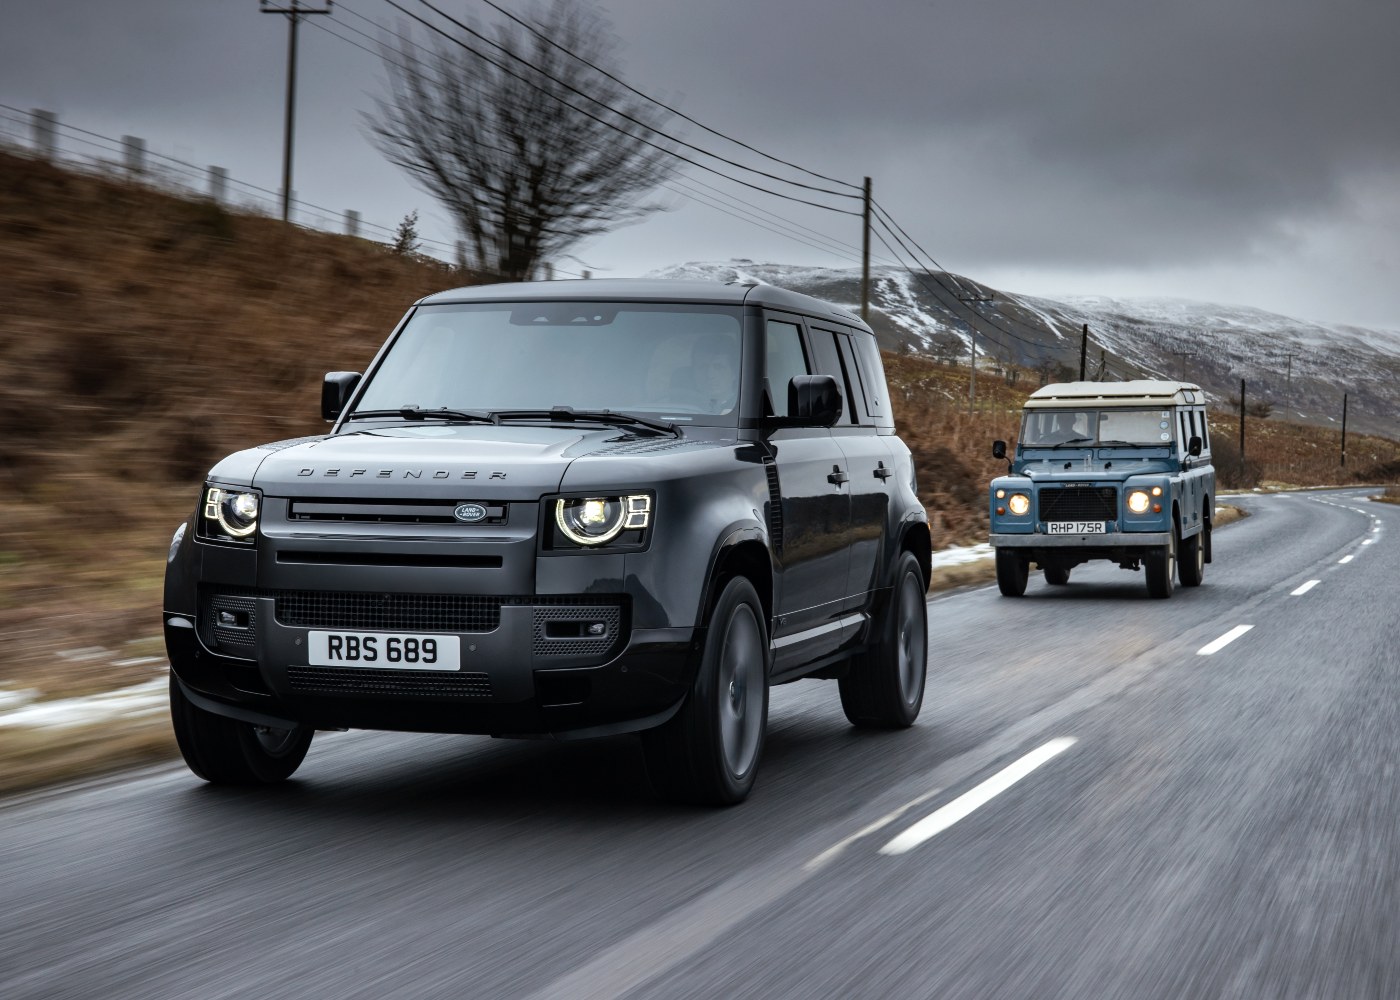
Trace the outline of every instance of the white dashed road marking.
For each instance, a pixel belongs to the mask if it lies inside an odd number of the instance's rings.
[[[1240,625],[1198,650],[1198,655],[1211,655],[1228,645],[1253,628],[1253,625]]]
[[[1348,563],[1354,559],[1354,555],[1349,554],[1338,561],[1340,564],[1344,564]]]
[[[1077,740],[1073,738],[1059,738],[1046,743],[912,826],[888,842],[878,852],[883,855],[900,855],[920,845],[967,816],[1073,745]]]
[[[1292,591],[1290,596],[1302,596],[1319,584],[1322,581],[1314,579],[1307,582]]]

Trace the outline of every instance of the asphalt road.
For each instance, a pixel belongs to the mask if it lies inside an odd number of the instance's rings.
[[[0,998],[28,998],[732,998],[1400,998],[1400,619],[1400,510],[1354,490],[1243,498],[1252,516],[1219,530],[1203,587],[1150,601],[1141,576],[1099,564],[1078,568],[1065,588],[1033,578],[1025,599],[1002,599],[994,587],[957,592],[930,602],[931,675],[924,713],[912,731],[865,735],[846,725],[832,682],[806,682],[775,689],[764,769],[748,803],[722,811],[665,806],[650,796],[632,740],[553,744],[369,733],[322,735],[293,782],[270,791],[213,790],[174,766],[0,803]]]

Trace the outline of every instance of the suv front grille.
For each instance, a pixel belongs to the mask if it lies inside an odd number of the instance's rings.
[[[1038,519],[1042,521],[1116,521],[1118,514],[1118,501],[1117,488],[1113,486],[1084,487],[1041,488],[1038,492]]]
[[[291,688],[296,691],[332,695],[417,695],[439,697],[490,698],[493,691],[488,674],[477,672],[382,670],[337,667],[327,668],[292,666],[287,672]]]

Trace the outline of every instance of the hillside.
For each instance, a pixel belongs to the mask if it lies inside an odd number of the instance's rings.
[[[158,655],[160,589],[171,531],[192,511],[203,475],[218,456],[255,443],[321,432],[319,387],[325,370],[362,370],[408,304],[426,293],[470,280],[433,262],[395,255],[369,241],[290,228],[265,217],[235,214],[145,188],[82,175],[0,152],[0,471],[0,684],[37,685],[50,695],[98,690],[147,679],[149,667],[127,666],[120,653],[96,660],[87,649]],[[937,548],[986,538],[985,482],[1004,467],[990,457],[990,441],[1016,435],[1016,412],[1036,373],[1015,367],[979,373],[976,412],[967,412],[967,371],[906,352],[886,355],[899,426],[917,456],[921,494],[932,515]],[[1250,435],[1280,432],[1272,452],[1252,445],[1244,481],[1327,482],[1337,478],[1334,432],[1262,420]],[[1400,444],[1357,437],[1350,448],[1354,478],[1394,481],[1400,466]],[[1231,424],[1221,417],[1217,437],[1227,458]]]
[[[988,368],[1017,366],[1054,380],[1077,377],[1084,324],[1090,326],[1087,373],[1093,378],[1103,365],[1108,378],[1185,377],[1203,386],[1218,406],[1239,395],[1240,379],[1246,380],[1246,400],[1267,401],[1281,418],[1339,430],[1344,392],[1348,395],[1348,429],[1400,438],[1400,332],[1311,323],[1251,308],[1175,300],[1090,297],[1040,298],[999,290],[944,271],[919,279],[898,268],[876,267],[872,269],[871,322],[885,347],[966,365],[971,327],[976,327],[979,364]],[[657,276],[757,280],[789,287],[858,310],[860,273],[855,269],[830,269],[736,260],[727,262],[695,262],[662,269]],[[958,301],[958,296],[988,298],[975,306]]]

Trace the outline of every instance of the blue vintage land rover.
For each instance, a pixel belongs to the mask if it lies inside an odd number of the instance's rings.
[[[990,490],[990,541],[995,550],[998,586],[1004,596],[1024,595],[1031,563],[1037,564],[1049,585],[1067,585],[1071,568],[1093,559],[1107,559],[1128,570],[1144,569],[1151,597],[1170,598],[1176,579],[1186,586],[1199,586],[1211,556],[1212,499],[1216,493],[1203,391],[1192,383],[1134,379],[1126,382],[1077,382],[1046,385],[1031,395],[1024,406],[1020,433],[1007,475],[993,480]],[[994,442],[994,457],[1007,458],[1006,442]]]

